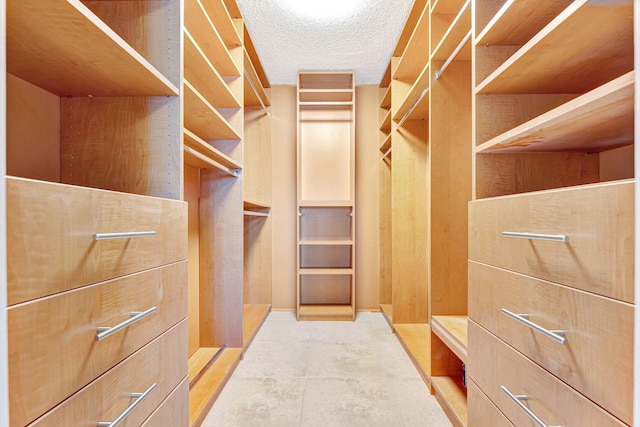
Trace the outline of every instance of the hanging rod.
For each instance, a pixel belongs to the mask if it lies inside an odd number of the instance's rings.
[[[251,77],[247,72],[245,68],[244,72],[245,76],[257,97],[259,101],[261,106],[265,112],[265,113],[269,117],[270,113],[265,105],[262,100]]]
[[[424,97],[429,91],[430,87],[428,86],[427,86],[416,100],[411,106],[398,123],[395,128],[395,130],[399,129],[413,111],[417,105]]]
[[[462,41],[460,43],[445,62],[441,68],[435,73],[435,79],[439,79],[450,64],[455,58],[463,48],[465,44],[469,41],[472,35],[472,31],[469,31]]]
[[[382,161],[383,160],[391,153],[392,147],[389,147],[389,148],[383,155],[380,160]]]
[[[244,210],[243,213],[243,215],[247,216],[264,217],[269,217],[270,215],[269,213],[252,211]]]
[[[239,169],[234,169],[227,167],[205,155],[185,145],[183,148],[184,152],[209,165],[233,177],[239,177]]]

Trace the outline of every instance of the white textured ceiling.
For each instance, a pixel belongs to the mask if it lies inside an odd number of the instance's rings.
[[[237,0],[249,31],[271,85],[295,85],[297,71],[356,71],[356,84],[378,84],[382,78],[414,0],[337,0],[351,12],[345,17],[335,17],[336,0]],[[295,4],[312,3],[316,11],[305,14],[295,14]]]

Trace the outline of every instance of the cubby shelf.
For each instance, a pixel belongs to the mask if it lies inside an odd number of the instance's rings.
[[[241,136],[238,133],[227,121],[187,80],[184,80],[184,121],[185,127],[204,140],[240,140]]]
[[[539,116],[492,139],[477,147],[476,152],[539,152],[562,151],[585,151],[596,152],[634,143],[634,73],[630,72]]]
[[[523,93],[583,93],[607,82],[612,75],[621,75],[633,69],[633,50],[632,31],[633,21],[629,17],[633,14],[631,2],[622,2],[602,7],[596,2],[582,0],[574,2],[477,86],[476,94]],[[599,31],[583,31],[584,27],[599,28]]]
[[[383,132],[387,133],[391,131],[391,112],[389,109],[385,115],[379,127],[379,130]]]
[[[423,69],[428,62],[428,54],[424,54],[429,51],[429,12],[428,7],[425,7],[415,28],[400,61],[392,77],[397,80],[403,81],[409,83],[413,82]]]
[[[79,0],[49,0],[45,2],[37,0],[9,0],[7,4],[7,20],[12,23],[7,28],[7,71],[19,77],[60,96],[155,96],[178,95],[179,89]]]
[[[432,316],[431,329],[454,354],[460,359],[462,363],[466,363],[467,357],[467,328],[468,316],[445,315],[443,316]]]
[[[185,0],[185,26],[188,31],[197,42],[204,54],[220,75],[225,76],[240,76],[241,72],[231,56],[218,32],[214,26],[211,20],[206,14],[203,6],[200,0]]]
[[[521,46],[528,41],[570,4],[567,0],[554,0],[535,3],[535,8],[528,0],[508,0],[479,34],[475,41],[476,45],[502,45],[506,46],[513,45]]]
[[[447,60],[450,55],[471,29],[471,0],[468,0],[461,5],[452,5],[459,6],[459,10],[452,10],[455,16],[451,24],[446,30],[434,49],[431,51],[431,60]],[[468,56],[464,57],[458,59],[471,60],[471,54],[469,49]]]
[[[242,46],[242,39],[225,5],[223,0],[209,0],[203,3],[204,9],[211,19],[213,24],[226,46],[230,47],[235,46]]]
[[[430,68],[428,64],[422,71],[420,75],[411,88],[393,116],[393,120],[396,122],[401,122],[408,120],[424,118],[428,116],[429,104],[429,100],[428,93],[430,81]]]
[[[299,92],[299,101],[302,103],[310,102],[311,103],[336,102],[347,102],[351,103],[353,100],[353,89],[301,89]]]
[[[244,66],[245,72],[244,77],[245,81],[244,100],[244,106],[270,106],[270,100],[266,92],[263,87],[259,77],[246,49],[244,51]]]
[[[301,200],[298,204],[300,208],[306,208],[319,207],[321,208],[328,207],[326,208],[353,207],[353,201],[341,200],[312,201],[308,200]]]
[[[387,154],[387,153],[391,148],[392,141],[392,137],[391,134],[388,134],[379,149],[383,154]]]
[[[302,275],[353,275],[353,269],[349,268],[300,268],[298,272]]]
[[[387,110],[391,108],[391,86],[389,85],[386,89],[385,93],[384,94],[380,103],[380,108],[387,109]]]
[[[215,68],[209,61],[202,50],[187,29],[184,30],[184,74],[185,80],[195,87],[202,96],[215,108],[240,108],[240,103],[235,97],[226,83]]]

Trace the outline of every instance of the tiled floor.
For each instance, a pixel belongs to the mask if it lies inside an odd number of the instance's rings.
[[[296,322],[294,312],[272,312],[267,319],[229,382],[203,423],[203,427],[378,427],[438,427],[451,425],[433,396],[429,395],[427,388],[380,313],[359,313],[355,322]]]

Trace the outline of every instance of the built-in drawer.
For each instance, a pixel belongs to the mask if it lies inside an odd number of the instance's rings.
[[[142,425],[142,427],[189,427],[189,382],[186,378],[165,400],[161,405]]]
[[[467,384],[467,397],[468,419],[468,426],[475,427],[514,427],[512,423],[502,414],[473,381],[468,379]]]
[[[187,309],[187,261],[173,264],[14,306],[8,309],[8,324],[10,412],[12,425],[24,425],[41,415],[186,317]],[[98,328],[118,326],[122,328],[102,331],[100,337]]]
[[[474,201],[469,204],[469,258],[474,260],[628,302],[634,303],[634,270],[633,266],[634,248],[634,183],[628,180],[616,182]]]
[[[14,304],[155,267],[187,258],[187,206],[184,202],[11,177],[6,179],[7,221],[7,257],[8,305]],[[125,233],[124,237],[114,238],[113,233]]]
[[[469,269],[469,317],[522,353],[623,420],[630,422],[631,418],[633,391],[633,359],[634,309],[633,305],[516,273],[470,261]],[[548,331],[561,331],[550,335]]]
[[[609,427],[616,426],[624,426],[624,424],[582,395],[537,365],[472,321],[469,321],[469,356],[468,373],[471,379],[515,426],[525,426],[536,425],[526,411],[536,416],[545,424],[549,426]]]
[[[100,422],[113,422],[129,408],[134,406],[119,425],[124,426],[140,426],[169,395],[175,395],[175,401],[188,401],[188,387],[175,389],[187,376],[187,324],[186,319],[141,349],[36,421],[32,426],[42,427],[81,426],[95,426]],[[167,423],[158,425],[177,427],[188,424],[188,411],[183,423]],[[185,411],[178,409],[179,414]]]

